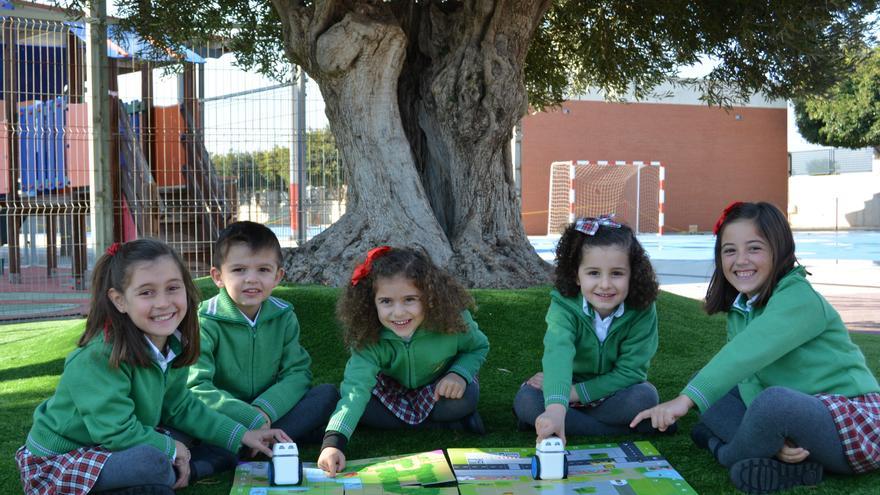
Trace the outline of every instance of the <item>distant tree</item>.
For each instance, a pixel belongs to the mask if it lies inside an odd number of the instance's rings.
[[[794,105],[797,126],[804,139],[815,144],[849,148],[880,147],[880,48],[875,48],[858,57],[853,71],[847,72],[844,79],[833,86],[822,95],[803,98],[796,100]]]
[[[212,161],[220,175],[236,177],[241,190],[277,189],[287,191],[290,180],[290,147],[275,145],[272,149],[250,152],[232,151],[212,154]],[[334,194],[338,194],[346,183],[340,167],[339,153],[332,134],[328,129],[307,130],[306,137],[306,185],[322,187],[332,189]]]
[[[530,106],[558,103],[567,95],[592,86],[608,93],[645,95],[656,85],[705,54],[719,63],[704,81],[684,81],[699,88],[709,102],[732,102],[760,91],[773,98],[798,96],[827,89],[849,65],[841,54],[863,44],[867,17],[877,7],[874,0],[667,1],[597,0],[216,0],[209,2],[170,0],[116,0],[124,24],[160,45],[226,38],[238,52],[238,59],[276,73],[283,59],[301,66],[319,85],[348,179],[348,211],[337,223],[286,257],[286,273],[290,280],[338,284],[346,279],[352,260],[380,243],[421,247],[436,261],[471,286],[517,287],[549,281],[549,269],[532,248],[524,232],[511,164],[510,131]]]

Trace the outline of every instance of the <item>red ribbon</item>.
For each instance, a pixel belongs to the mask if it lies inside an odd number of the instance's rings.
[[[356,267],[353,272],[351,279],[351,285],[356,286],[359,282],[361,280],[369,275],[374,260],[388,253],[392,248],[389,246],[381,246],[372,249],[368,252],[365,261]]]
[[[122,245],[118,242],[114,242],[107,248],[106,253],[107,254],[111,256],[114,256],[119,250],[121,246]]]
[[[737,201],[732,203],[731,203],[725,208],[715,224],[713,231],[713,235],[718,235],[722,225],[731,211],[745,204],[741,201]]]

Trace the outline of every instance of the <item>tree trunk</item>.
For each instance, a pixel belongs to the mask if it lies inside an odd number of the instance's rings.
[[[278,0],[274,1],[283,23],[288,54],[316,80],[324,96],[328,117],[348,173],[349,196],[346,214],[318,237],[284,255],[288,280],[339,285],[347,280],[354,260],[376,245],[418,246],[426,250],[433,260],[471,287],[522,287],[548,282],[549,270],[530,245],[522,227],[510,156],[510,133],[527,106],[522,70],[528,43],[549,1],[402,2],[398,3],[326,2],[309,10]]]

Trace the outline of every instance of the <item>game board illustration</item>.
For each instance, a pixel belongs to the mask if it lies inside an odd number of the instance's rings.
[[[346,469],[334,478],[329,478],[313,463],[304,463],[304,481],[302,486],[284,487],[270,487],[267,462],[240,463],[236,469],[231,495],[284,495],[288,494],[333,495],[353,494],[360,495],[404,494],[421,495],[457,495],[459,491],[455,487],[455,478],[441,450],[436,451],[400,456],[353,460],[347,462]]]
[[[569,479],[556,481],[536,481],[532,479],[530,469],[534,449],[500,448],[474,449],[447,449],[458,482],[460,495],[547,495],[580,494],[603,495],[696,495],[696,493],[649,442],[640,441],[615,444],[594,444],[568,447]]]

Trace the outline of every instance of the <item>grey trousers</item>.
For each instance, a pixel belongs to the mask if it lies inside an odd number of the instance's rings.
[[[612,435],[633,433],[628,425],[638,413],[658,404],[659,398],[656,388],[650,382],[642,382],[618,391],[597,406],[582,408],[569,408],[565,418],[565,435]],[[523,383],[514,400],[514,411],[519,421],[533,426],[538,416],[545,411],[543,391]],[[646,433],[650,428],[650,420],[646,424]]]
[[[809,461],[820,463],[828,471],[840,474],[852,474],[852,469],[846,459],[841,441],[830,411],[818,398],[789,388],[774,386],[766,389],[746,408],[736,386],[700,416],[700,420],[716,437],[709,440],[709,449],[716,453],[717,460],[728,468],[738,461],[750,458],[772,458],[782,448],[786,439],[810,452]]]

